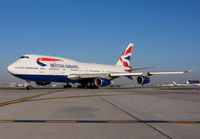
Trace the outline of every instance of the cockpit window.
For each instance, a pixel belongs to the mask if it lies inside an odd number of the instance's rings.
[[[19,58],[30,58],[27,56],[22,56]]]

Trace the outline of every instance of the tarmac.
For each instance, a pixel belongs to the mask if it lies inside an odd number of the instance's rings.
[[[11,138],[19,139],[26,138],[30,139],[41,138],[56,139],[54,138],[65,139],[134,139],[132,138],[139,139],[156,138],[161,139],[170,138],[183,139],[194,138],[198,139],[200,135],[200,88],[170,88],[166,87],[160,88],[149,88],[111,88],[89,89],[81,89],[73,88],[69,89],[55,88],[34,88],[31,90],[26,90],[22,88],[0,88],[0,138],[13,139]]]

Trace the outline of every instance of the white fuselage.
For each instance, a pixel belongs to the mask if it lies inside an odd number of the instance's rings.
[[[123,72],[125,71],[123,67],[122,66],[110,65],[99,64],[89,63],[85,63],[79,62],[65,58],[59,57],[50,56],[38,55],[28,54],[30,55],[25,55],[21,58],[12,64],[8,67],[8,71],[15,76],[26,80],[45,81],[65,82],[69,82],[68,81],[63,79],[68,77],[68,75],[79,74],[89,74],[118,73]],[[47,58],[52,60],[42,60],[41,62],[39,58]],[[44,66],[39,63],[45,64],[45,66]],[[61,77],[63,78],[59,80],[58,78],[62,78]],[[55,76],[55,80],[53,79]]]

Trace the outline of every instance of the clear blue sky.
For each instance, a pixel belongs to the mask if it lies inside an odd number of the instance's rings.
[[[200,67],[199,63],[200,41],[200,0],[69,0],[1,0],[0,3],[0,66],[0,78],[5,81],[11,78],[5,68],[23,54],[29,53],[51,55],[66,57],[79,61],[109,64],[114,64],[117,60],[129,42],[134,42],[135,44],[133,63],[134,67],[151,66],[155,66],[154,71],[170,70],[170,71],[187,69],[193,67],[195,68],[194,72],[187,78],[195,78],[200,79]]]

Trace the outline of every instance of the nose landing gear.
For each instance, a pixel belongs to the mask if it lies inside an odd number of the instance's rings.
[[[32,88],[31,84],[29,83],[32,81],[25,81],[24,87],[28,90],[31,90]]]
[[[32,88],[32,86],[27,86],[26,88],[27,90],[31,90]]]

